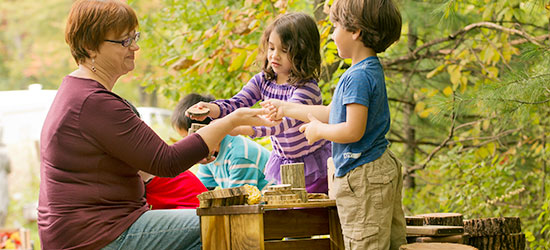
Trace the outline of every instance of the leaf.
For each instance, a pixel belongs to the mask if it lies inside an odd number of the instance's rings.
[[[497,78],[498,76],[498,72],[499,72],[498,68],[494,67],[490,67],[486,68],[487,75],[492,78]]]
[[[450,75],[450,79],[452,84],[454,85],[458,85],[460,83],[461,71],[460,67],[456,65],[451,65],[447,67],[447,70]]]
[[[190,59],[185,58],[181,58],[181,59],[177,61],[173,64],[171,65],[172,69],[177,70],[187,69],[188,68],[195,64],[197,61]]]
[[[447,86],[443,91],[443,93],[447,96],[451,96],[453,93],[453,89],[451,87]]]
[[[255,51],[251,51],[253,52],[249,54],[243,66],[244,68],[248,68],[254,61],[256,61],[258,53],[258,51],[257,50],[253,50]]]
[[[243,52],[238,52],[239,54],[232,60],[230,65],[228,69],[228,72],[232,72],[242,67],[247,56],[247,54]]]
[[[445,67],[445,64],[442,64],[440,65],[426,75],[426,78],[430,79],[431,78],[436,75],[442,72]]]
[[[421,102],[417,102],[415,108],[415,112],[419,113],[423,111],[425,108],[426,104],[424,102],[420,101]]]

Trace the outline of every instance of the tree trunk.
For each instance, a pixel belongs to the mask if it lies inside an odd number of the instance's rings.
[[[403,110],[403,117],[405,145],[404,156],[405,169],[415,165],[415,155],[416,151],[415,132],[414,127],[411,123],[415,108],[413,104],[408,103],[414,103],[414,91],[409,85],[411,77],[409,75],[408,79],[404,79],[406,85],[408,86],[405,95],[405,99],[408,101]],[[409,23],[408,46],[410,51],[413,51],[417,46],[417,39],[416,30],[413,23],[411,22]],[[414,177],[412,172],[404,177],[403,182],[404,188],[411,189],[415,189],[416,186]]]

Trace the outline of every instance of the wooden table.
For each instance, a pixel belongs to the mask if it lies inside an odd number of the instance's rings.
[[[329,201],[301,203],[278,205],[239,205],[222,207],[198,208],[196,213],[200,216],[201,224],[201,239],[204,250],[242,250],[259,249],[263,250],[292,249],[313,249],[317,250],[326,249],[344,249],[340,225],[334,199]]]

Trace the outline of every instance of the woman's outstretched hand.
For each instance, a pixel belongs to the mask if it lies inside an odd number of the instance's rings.
[[[220,112],[219,107],[215,104],[201,101],[192,106],[185,111],[185,116],[186,116],[193,120],[202,121],[206,119],[207,117],[218,118],[220,114],[219,115]]]
[[[278,125],[282,121],[274,121],[265,116],[269,114],[269,110],[263,108],[259,109],[251,108],[240,108],[232,112],[229,116],[231,117],[234,127],[245,125],[252,126],[263,126],[270,127]]]

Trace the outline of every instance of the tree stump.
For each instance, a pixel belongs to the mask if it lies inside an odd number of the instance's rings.
[[[304,167],[304,163],[294,163],[292,164],[284,164],[280,165],[280,167],[281,183],[286,184],[291,184],[292,189],[293,188],[305,188],[305,180]]]
[[[521,233],[521,223],[519,217],[500,217],[498,218],[483,218],[467,220],[464,221],[464,226],[465,232],[471,237],[468,241],[468,245],[474,246],[480,249],[487,250],[521,250],[525,249],[526,242],[525,235]]]
[[[461,244],[451,243],[411,243],[413,244],[408,244],[400,246],[399,250],[477,250],[477,248],[470,246]]]
[[[427,225],[436,225],[457,226],[463,226],[463,218],[462,214],[458,213],[430,213],[426,214],[421,214],[416,216],[425,218],[424,219],[424,224]]]
[[[485,218],[466,220],[463,222],[464,228],[466,233],[473,237],[480,236],[485,236],[504,235],[517,233],[521,233],[521,223],[519,217],[502,217],[498,218]]]
[[[502,235],[490,236],[486,236],[470,237],[468,244],[472,246],[476,247],[481,250],[481,249],[486,250],[521,250],[525,249],[526,241],[525,235],[522,233],[517,234]]]
[[[406,224],[408,226],[423,226],[424,224],[424,217],[418,216],[405,216]]]

